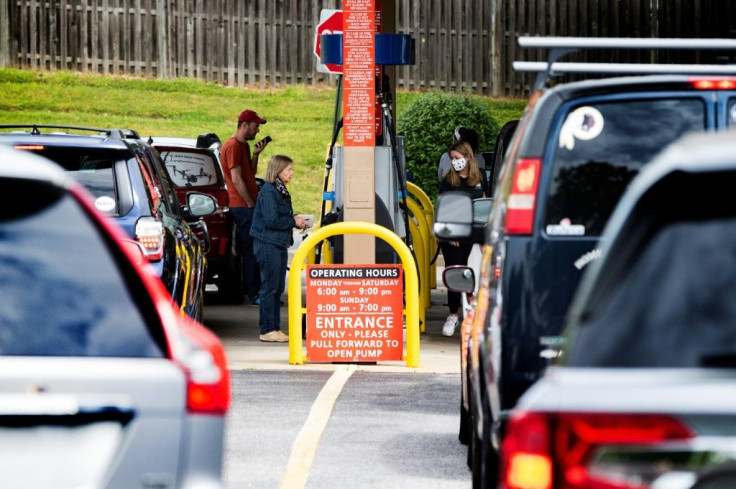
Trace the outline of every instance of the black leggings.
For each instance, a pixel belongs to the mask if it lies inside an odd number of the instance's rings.
[[[454,246],[448,242],[441,242],[440,247],[444,258],[445,266],[458,265],[467,265],[468,259],[472,249],[472,243],[459,243],[459,246]],[[448,290],[447,297],[449,310],[451,314],[457,314],[461,304],[461,297],[460,293],[452,292]]]

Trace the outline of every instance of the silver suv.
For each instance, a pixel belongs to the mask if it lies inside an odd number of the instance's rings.
[[[230,400],[230,383],[223,346],[211,332],[181,313],[154,272],[142,246],[128,237],[116,223],[93,208],[89,193],[58,165],[29,152],[0,146],[0,330],[0,487],[67,488],[164,488],[221,487],[224,423]]]

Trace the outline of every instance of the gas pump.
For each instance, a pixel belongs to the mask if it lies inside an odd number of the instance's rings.
[[[392,96],[388,76],[384,74],[375,82],[376,98],[379,103],[381,116],[382,137],[376,139],[376,144],[373,148],[374,166],[373,184],[375,191],[374,222],[393,231],[412,249],[411,236],[408,232],[408,212],[405,201],[407,195],[403,138],[396,136],[393,118]],[[344,197],[346,190],[344,186],[344,148],[336,144],[343,125],[343,119],[339,115],[343,82],[341,74],[338,79],[338,91],[332,140],[326,165],[322,209],[320,218],[321,226],[343,221]],[[414,64],[414,45],[409,35],[376,33],[375,42],[375,63],[380,66]],[[322,34],[321,39],[321,60],[323,64],[342,65],[343,47],[343,34]],[[375,244],[375,263],[393,263],[397,261],[394,250],[378,238]],[[333,263],[343,263],[343,237],[338,235],[330,239],[333,250]],[[332,207],[329,213],[325,211],[328,200]],[[319,247],[315,262],[320,263]]]

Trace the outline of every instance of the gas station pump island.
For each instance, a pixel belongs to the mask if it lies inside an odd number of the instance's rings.
[[[325,168],[325,181],[319,226],[302,242],[292,259],[288,280],[289,308],[289,364],[303,364],[305,359],[302,350],[302,318],[305,314],[307,360],[318,362],[372,362],[404,359],[408,367],[419,367],[419,333],[430,285],[428,257],[432,212],[416,202],[424,202],[431,206],[425,195],[410,200],[407,184],[414,193],[424,194],[418,187],[406,183],[403,140],[395,135],[392,111],[392,89],[387,67],[413,64],[414,48],[410,36],[382,32],[393,27],[393,0],[343,0],[343,10],[323,10],[320,25],[330,27],[317,30],[315,53],[320,55],[320,70],[338,74],[337,91],[333,134]],[[302,308],[301,272],[306,269],[306,307]],[[340,129],[343,135],[342,146],[337,145]],[[342,32],[336,32],[342,18]],[[402,318],[406,315],[406,334]]]

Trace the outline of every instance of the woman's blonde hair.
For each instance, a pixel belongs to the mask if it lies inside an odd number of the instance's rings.
[[[448,151],[448,156],[453,151],[460,153],[465,157],[468,165],[468,185],[473,187],[482,181],[482,176],[472,149],[470,145],[466,142],[459,141],[453,144]],[[461,183],[459,174],[451,164],[444,177],[449,182],[452,187],[459,187]]]
[[[264,179],[266,181],[270,183],[274,183],[278,176],[285,168],[291,164],[293,164],[293,160],[289,157],[284,155],[274,155],[269,161]]]

